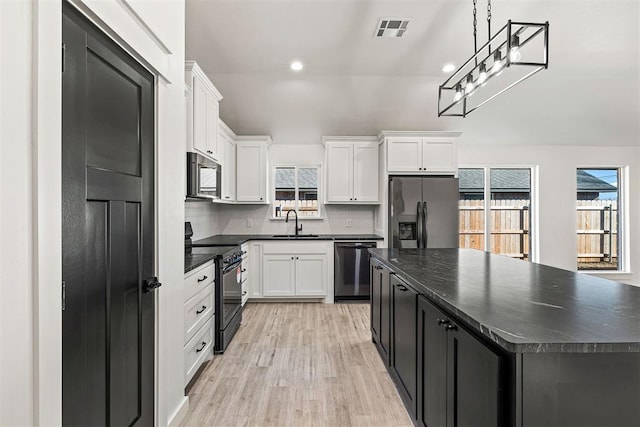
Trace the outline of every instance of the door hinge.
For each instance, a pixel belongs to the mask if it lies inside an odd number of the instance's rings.
[[[66,305],[66,285],[65,281],[62,281],[61,298],[61,305],[62,311],[65,311]]]
[[[61,60],[62,66],[62,73],[66,72],[65,71],[66,48],[66,47],[65,43],[62,43],[62,62]]]

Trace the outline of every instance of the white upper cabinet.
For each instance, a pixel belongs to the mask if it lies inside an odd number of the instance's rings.
[[[222,188],[221,201],[226,202],[234,202],[236,198],[236,158],[235,135],[231,129],[226,124],[220,120],[219,123],[219,132],[218,136],[220,145],[225,148],[223,150],[224,157],[222,171]]]
[[[379,203],[378,182],[379,165],[378,160],[378,140],[374,137],[326,137],[322,139],[326,149],[325,181],[326,185],[326,203],[344,203],[375,204]]]
[[[220,163],[224,162],[223,155],[224,145],[220,145],[218,136],[219,102],[222,96],[195,61],[185,61],[185,81],[191,88],[191,108],[187,108],[187,119],[188,135],[187,150],[198,152]]]
[[[271,138],[267,136],[245,136],[236,138],[236,201],[241,202],[259,204],[264,204],[268,203],[267,190],[268,181],[267,177],[268,163],[268,147],[271,143]]]
[[[384,132],[380,135],[385,139],[387,146],[387,169],[388,173],[435,174],[457,174],[458,167],[457,162],[457,137],[461,134],[456,132],[418,132],[414,133],[404,132]]]

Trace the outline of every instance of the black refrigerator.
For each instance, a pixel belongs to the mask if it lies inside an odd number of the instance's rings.
[[[390,176],[389,181],[389,227],[388,234],[389,248],[457,248],[459,244],[459,222],[458,203],[459,195],[458,178],[447,176],[414,177],[408,176]]]

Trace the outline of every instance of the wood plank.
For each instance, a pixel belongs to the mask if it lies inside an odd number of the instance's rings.
[[[411,421],[389,376],[371,340],[368,304],[264,303],[249,303],[245,308],[242,325],[224,355],[216,356],[204,369],[200,377],[191,389],[189,411],[182,425],[186,426],[199,425],[339,426],[359,425],[412,426]]]

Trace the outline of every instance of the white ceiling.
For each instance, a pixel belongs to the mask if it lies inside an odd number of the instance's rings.
[[[222,119],[238,134],[270,134],[275,143],[319,143],[322,135],[375,135],[382,130],[442,130],[463,131],[462,143],[610,145],[640,145],[640,0],[492,0],[492,27],[494,31],[506,23],[507,19],[550,23],[550,67],[464,118],[437,118],[437,89],[447,76],[440,70],[446,62],[463,63],[473,52],[472,25],[472,0],[186,0],[186,56],[199,62],[224,97],[220,107]],[[409,29],[401,39],[372,38],[380,17],[412,18]],[[486,0],[478,0],[479,44],[486,42]],[[301,73],[293,73],[288,66],[293,59],[300,59],[306,65]]]

